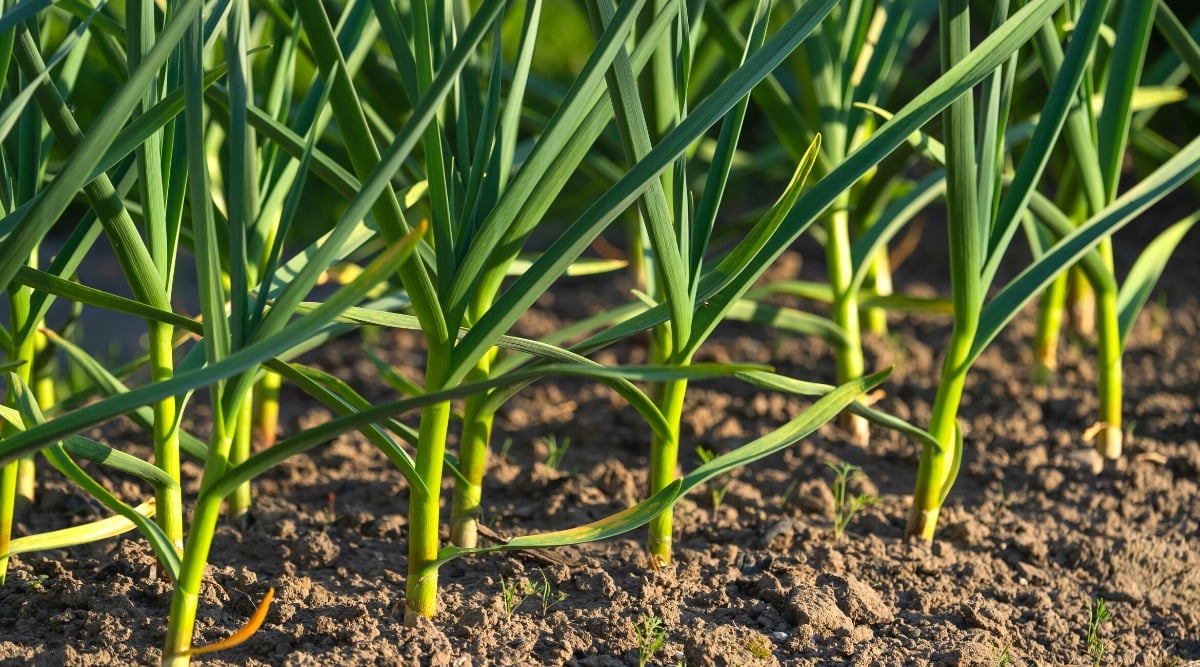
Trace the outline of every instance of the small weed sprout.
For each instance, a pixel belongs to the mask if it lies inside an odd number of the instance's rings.
[[[784,492],[779,498],[778,503],[781,508],[786,506],[789,500],[796,490],[798,488],[799,480],[793,479],[786,488]]]
[[[721,477],[722,481],[718,484],[714,483],[710,484],[710,495],[712,503],[712,511],[714,518],[726,495],[732,478],[731,476],[726,475]],[[708,463],[717,456],[712,450],[701,445],[696,447],[696,452],[703,463]]]
[[[512,614],[528,596],[532,593],[532,587],[528,582],[524,587],[520,586],[515,582],[506,581],[502,575],[500,575],[501,591],[501,595],[504,612],[506,618],[511,618]]]
[[[327,503],[322,511],[325,525],[332,525],[337,519],[335,498],[335,494],[331,492],[327,493]]]
[[[502,460],[507,460],[513,443],[512,437],[505,438],[498,451],[498,457]]]
[[[638,642],[638,661],[639,667],[645,667],[664,644],[668,634],[667,630],[664,626],[661,618],[654,615],[643,615],[635,626],[635,631]]]
[[[551,435],[541,439],[541,441],[547,448],[547,457],[545,463],[547,467],[557,470],[561,467],[566,454],[570,447],[571,441],[569,437],[564,437],[560,444],[556,436]]]
[[[993,515],[997,515],[1002,511],[1008,508],[1011,501],[1010,497],[1006,494],[1002,482],[996,481],[996,492],[998,496],[992,505]]]
[[[542,607],[542,618],[546,617],[551,608],[563,601],[567,598],[567,593],[560,591],[554,591],[552,586],[544,570],[540,569],[538,571],[541,577],[541,582],[530,582],[527,590],[541,599]]]
[[[861,467],[852,465],[848,463],[835,464],[827,461],[826,465],[834,471],[836,475],[832,487],[835,502],[834,513],[834,533],[835,539],[840,539],[853,516],[860,510],[877,502],[879,498],[870,494],[859,494],[847,499],[847,486],[851,480],[866,477],[861,472]]]
[[[1015,659],[1011,652],[1011,643],[1006,643],[1003,647],[993,641],[993,652],[991,664],[995,667],[1005,667],[1014,663]]]
[[[1107,642],[1099,636],[1099,629],[1101,624],[1111,619],[1111,615],[1103,598],[1097,598],[1094,604],[1090,609],[1087,633],[1087,651],[1092,660],[1093,667],[1099,667],[1102,663],[1104,653],[1107,647]]]
[[[746,649],[756,660],[768,660],[773,656],[771,643],[767,638],[760,635],[757,635],[747,640],[745,644]]]

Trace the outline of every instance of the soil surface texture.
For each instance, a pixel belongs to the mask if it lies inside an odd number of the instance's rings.
[[[1125,358],[1127,455],[1097,474],[1085,434],[1096,415],[1092,343],[1071,337],[1061,343],[1059,375],[1046,387],[1029,381],[1034,310],[1025,311],[984,354],[971,374],[961,414],[965,435],[964,461],[931,548],[905,542],[904,533],[919,449],[915,442],[873,426],[869,445],[855,444],[835,425],[684,500],[676,509],[676,562],[651,568],[642,530],[608,542],[539,553],[516,552],[455,560],[442,567],[440,610],[417,628],[403,625],[408,490],[401,476],[363,437],[350,433],[276,468],[255,484],[256,507],[250,525],[218,528],[194,644],[217,642],[244,624],[270,586],[276,598],[259,633],[235,649],[195,659],[204,665],[587,665],[732,665],[1199,665],[1200,653],[1200,309],[1192,263],[1138,319]],[[499,415],[485,492],[487,534],[501,537],[573,527],[621,510],[645,495],[649,429],[611,391],[594,383],[570,379],[538,382],[518,395]],[[94,545],[15,557],[0,596],[0,665],[133,665],[159,662],[171,594],[146,543],[133,534]],[[697,466],[696,446],[727,452],[799,414],[810,401],[765,392],[735,381],[694,382],[685,413],[683,469]],[[869,368],[895,367],[876,405],[917,425],[927,425],[949,323],[946,315],[893,318],[889,335],[867,337]],[[831,382],[834,372],[829,345],[746,324],[721,327],[699,359],[767,363],[795,378]],[[364,353],[365,345],[415,379],[422,359],[418,335],[375,331],[328,345],[306,359],[337,374],[375,402],[393,397]],[[521,335],[541,336],[621,297],[611,278],[573,279],[539,302],[519,326]],[[19,535],[105,517],[102,509],[43,465],[41,493],[18,527]],[[862,466],[848,493],[877,496],[834,537],[833,462]],[[282,436],[327,420],[331,414],[285,388]],[[120,421],[87,434],[144,455],[147,435]],[[1102,598],[1112,616],[1095,631],[1104,653],[1095,663],[1088,641],[1090,610]],[[640,363],[646,353],[637,343],[598,354],[602,363]],[[666,642],[650,657],[639,649],[650,619],[660,619]],[[789,254],[774,276],[820,273]],[[131,481],[109,477],[110,486],[132,501],[147,492]],[[571,444],[558,468],[547,467],[548,443]],[[195,410],[189,428],[204,438],[205,422]],[[904,290],[934,292],[926,283],[909,282]],[[193,492],[198,467],[188,466]]]

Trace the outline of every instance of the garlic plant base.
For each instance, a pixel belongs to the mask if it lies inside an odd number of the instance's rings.
[[[869,423],[864,417],[847,412],[843,412],[839,417],[839,425],[847,434],[852,443],[860,446],[864,446],[868,445],[870,440]]]

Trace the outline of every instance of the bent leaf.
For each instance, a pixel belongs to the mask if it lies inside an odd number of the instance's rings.
[[[236,647],[246,641],[255,634],[264,622],[274,595],[274,589],[272,586],[267,592],[253,614],[244,626],[225,639],[209,645],[189,649],[183,652],[182,655],[193,656],[211,653]]]
[[[16,538],[9,543],[9,552],[0,555],[1,560],[13,555],[60,549],[86,544],[121,535],[135,528],[135,524],[124,516],[116,515],[104,519],[62,529]],[[154,499],[149,499],[132,510],[147,519],[154,518],[156,506]]]
[[[1075,263],[1099,243],[1120,229],[1151,205],[1184,183],[1200,170],[1200,137],[1192,141],[1169,161],[1058,243],[1007,285],[983,308],[974,342],[965,364],[972,364],[991,341],[1025,304],[1044,289],[1065,267]]]
[[[1120,347],[1124,348],[1136,317],[1147,301],[1154,286],[1160,277],[1171,255],[1179,243],[1200,217],[1200,213],[1194,213],[1165,230],[1147,246],[1131,268],[1118,293],[1118,314]]]
[[[798,416],[771,433],[743,446],[714,458],[698,467],[683,478],[680,496],[713,478],[782,450],[809,435],[849,406],[861,395],[882,383],[890,375],[892,368],[877,373],[852,380],[835,388]]]
[[[73,460],[62,443],[53,443],[43,449],[43,455],[55,468],[84,489],[87,493],[114,512],[134,524],[146,538],[173,580],[178,578],[181,567],[181,560],[171,541],[157,524],[119,499],[104,486],[96,481]],[[44,418],[28,387],[17,374],[9,374],[8,381],[22,421],[36,429],[45,425]]]

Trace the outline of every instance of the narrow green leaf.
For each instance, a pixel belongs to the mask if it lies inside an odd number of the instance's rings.
[[[451,380],[459,380],[491,346],[494,339],[510,328],[522,312],[530,306],[603,229],[642,194],[666,167],[689,147],[696,138],[722,117],[806,37],[835,4],[833,0],[806,3],[779,31],[768,43],[725,81],[717,91],[704,100],[641,161],[636,164],[618,183],[588,209],[553,245],[539,261],[507,290],[455,349],[450,376]]]
[[[833,390],[834,386],[821,383],[803,381],[773,373],[751,372],[736,374],[737,378],[755,386],[772,391],[778,391],[807,396],[822,396]],[[916,442],[941,450],[941,444],[924,430],[888,413],[872,408],[861,402],[856,400],[847,407],[847,411],[863,417],[876,425],[896,431],[911,438]]]
[[[684,349],[685,354],[694,353],[765,270],[768,266],[755,263],[757,254],[774,239],[799,198],[818,157],[822,140],[819,134],[813,141],[803,159],[798,165],[788,186],[773,206],[766,212],[745,237],[716,266],[710,276],[726,276],[725,284],[716,289],[716,293],[701,302],[691,337]]]
[[[23,217],[22,225],[0,243],[0,257],[28,257],[73,200],[75,195],[90,178],[91,173],[136,105],[140,102],[142,92],[157,75],[160,69],[177,46],[202,5],[201,0],[182,0],[176,12],[164,26],[155,44],[142,63],[109,101],[90,127],[89,132],[50,185]],[[6,289],[20,267],[19,262],[2,262],[0,266],[0,289]]]
[[[1122,164],[1125,158],[1133,110],[1133,100],[1144,65],[1156,5],[1154,1],[1124,3],[1118,21],[1116,41],[1114,45],[1103,95],[1103,104],[1097,120],[1096,135],[1100,170],[1103,177],[1107,199],[1111,201],[1116,196]]]
[[[0,560],[19,554],[70,548],[71,547],[86,544],[121,535],[138,527],[131,521],[122,515],[116,515],[107,518],[67,528],[16,538],[9,543],[9,551],[5,554],[0,554]],[[155,500],[149,499],[132,510],[148,520],[153,518],[155,513]]]
[[[515,537],[503,544],[485,547],[466,548],[449,545],[442,548],[437,559],[429,565],[430,570],[458,557],[505,551],[557,547],[600,541],[626,533],[646,525],[655,517],[671,508],[681,495],[682,481],[677,480],[649,498],[638,503],[627,509],[583,526],[553,532]]]
[[[92,381],[105,395],[110,396],[128,392],[128,387],[101,363],[85,351],[51,330],[47,329],[42,331],[54,345],[65,352],[71,359]],[[207,453],[207,445],[190,433],[180,429],[180,444],[183,451],[197,460],[203,461]],[[143,406],[124,415],[132,420],[147,433],[152,433],[154,414],[151,408]]]
[[[271,339],[255,342],[221,360],[209,363],[202,368],[184,371],[186,361],[179,366],[177,374],[171,379],[138,388],[85,407],[0,442],[0,466],[39,449],[45,445],[143,405],[204,386],[208,386],[254,367],[263,362],[295,347],[317,334],[338,314],[360,300],[368,292],[396,270],[397,265],[410,257],[419,239],[419,233],[413,232],[404,242],[387,249],[368,266],[358,278],[338,291],[313,312],[292,322],[289,326]],[[254,378],[246,377],[245,382],[247,388]]]
[[[1200,84],[1200,47],[1188,32],[1186,28],[1170,8],[1167,0],[1158,0],[1155,15],[1155,23],[1160,32],[1187,67],[1189,72],[1194,80]]]
[[[61,442],[55,442],[44,448],[43,454],[54,467],[81,487],[91,496],[117,514],[135,524],[150,543],[157,556],[167,569],[173,580],[178,577],[181,567],[181,561],[170,540],[158,525],[122,501],[95,480],[74,462]],[[45,427],[46,423],[31,392],[18,375],[14,373],[8,375],[8,382],[24,422],[32,428],[21,435]],[[121,464],[130,467],[126,459]]]
[[[771,433],[704,463],[685,476],[680,491],[681,496],[713,478],[749,464],[792,445],[815,431],[853,403],[855,399],[882,383],[891,373],[891,368],[848,382],[830,391],[801,414]]]
[[[681,235],[688,225],[686,221],[674,219],[661,179],[656,178],[651,180],[643,195],[638,201],[655,260],[656,274],[661,280],[662,296],[671,312],[672,349],[682,350],[690,335],[693,309],[687,265],[681,253]],[[641,161],[651,150],[650,133],[636,79],[625,48],[619,47],[607,76],[608,88],[623,146],[627,163],[634,164]],[[606,0],[589,4],[589,8],[598,8],[600,22],[606,26],[613,18],[613,6]]]
[[[1200,218],[1200,213],[1195,213],[1170,226],[1149,243],[1132,266],[1118,293],[1118,305],[1119,337],[1121,348],[1125,346],[1137,315],[1146,303],[1154,286],[1160,277],[1171,255],[1183,238]]]
[[[915,99],[898,112],[843,162],[800,197],[782,225],[789,232],[777,235],[758,253],[752,265],[766,268],[844,192],[950,103],[984,78],[1030,38],[1061,4],[1064,0],[1034,0],[1017,12],[1002,26],[987,37],[967,56],[931,85],[920,92]],[[580,344],[577,349],[592,350],[667,321],[666,309],[658,306]],[[697,301],[710,298],[730,279],[726,274],[714,272],[703,277]],[[694,111],[689,120],[697,115]]]
[[[847,343],[844,330],[830,319],[791,308],[774,306],[746,299],[741,299],[733,304],[727,311],[724,319],[736,321],[751,322],[768,326],[792,333],[815,336],[836,347],[845,347]],[[700,310],[707,306],[701,303]]]
[[[1124,226],[1152,204],[1177,188],[1200,170],[1200,137],[1192,141],[1170,160],[1078,228],[1076,232],[1060,241],[1040,259],[1026,269],[989,302],[981,313],[979,327],[967,363],[973,363],[990,342],[1024,305],[1036,295],[1066,267],[1075,263],[1099,243]]]

